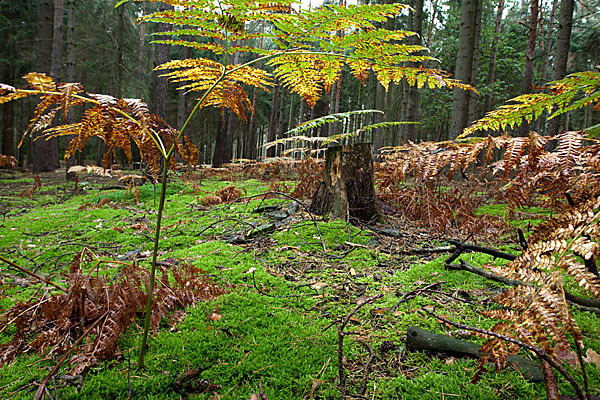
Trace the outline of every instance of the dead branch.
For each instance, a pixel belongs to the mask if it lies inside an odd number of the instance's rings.
[[[41,281],[52,286],[61,291],[64,293],[68,293],[66,290],[61,287],[42,277],[26,269],[19,266],[11,261],[8,260],[0,256],[0,260],[25,273],[36,278]]]
[[[383,296],[383,293],[380,293],[367,299],[363,302],[357,305],[344,319],[341,324],[338,328],[338,372],[339,376],[340,388],[341,399],[344,400],[347,398],[345,385],[346,379],[343,363],[343,340],[345,335],[344,330],[353,315],[365,305],[370,303]]]
[[[366,389],[368,377],[370,370],[371,364],[374,358],[374,353],[371,347],[368,343],[362,340],[358,339],[357,341],[368,351],[369,355],[369,357],[366,364],[364,369],[364,373],[362,382],[361,387],[359,394],[363,396],[366,392]]]
[[[461,264],[453,263],[447,263],[450,258],[446,261],[445,268],[452,270],[462,270],[467,271],[491,280],[511,286],[524,285],[530,285],[524,282],[500,276],[482,268],[474,266],[471,264],[463,260],[459,260]],[[600,301],[590,298],[581,297],[564,290],[565,298],[572,303],[573,303],[585,311],[593,312],[600,315]]]
[[[43,399],[44,393],[46,388],[49,381],[56,373],[65,360],[84,338],[88,336],[91,331],[102,321],[103,321],[110,311],[106,311],[103,315],[94,322],[73,344],[69,350],[65,353],[54,367],[41,383],[35,396],[35,400],[39,400]]]
[[[517,345],[533,352],[543,361],[547,362],[562,375],[572,386],[579,400],[588,400],[581,387],[562,365],[557,362],[554,358],[547,354],[545,350],[537,346],[531,345],[514,338],[499,334],[495,332],[458,323],[445,318],[434,313],[424,308],[421,308],[422,311],[439,320],[459,328],[468,330],[497,338],[507,342],[513,343]]]

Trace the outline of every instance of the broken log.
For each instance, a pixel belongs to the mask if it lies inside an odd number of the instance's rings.
[[[410,326],[407,331],[407,336],[406,345],[409,350],[420,350],[446,353],[461,356],[480,357],[485,354],[479,351],[480,347],[479,345],[447,336],[430,332],[421,328],[414,326]],[[507,359],[507,364],[519,370],[523,375],[527,379],[534,382],[540,382],[544,380],[544,376],[538,362],[519,356],[509,355]]]

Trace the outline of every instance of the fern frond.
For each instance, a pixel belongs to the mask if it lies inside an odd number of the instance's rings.
[[[586,71],[572,74],[558,81],[551,82],[547,88],[550,93],[538,93],[521,95],[512,99],[510,103],[488,113],[482,118],[464,130],[457,138],[462,138],[480,130],[500,131],[520,125],[523,118],[529,122],[546,112],[549,118],[553,118],[566,112],[600,103],[600,72]]]
[[[583,131],[569,131],[558,135],[557,137],[558,145],[557,154],[561,168],[562,173],[565,175],[569,175],[572,171],[573,166],[579,162],[582,145]]]

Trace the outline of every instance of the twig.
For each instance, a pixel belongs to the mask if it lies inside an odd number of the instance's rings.
[[[539,347],[525,343],[514,338],[499,334],[495,332],[458,323],[438,315],[430,311],[425,308],[421,308],[421,310],[439,320],[459,328],[476,332],[503,340],[517,345],[533,352],[543,361],[547,362],[561,374],[571,385],[574,389],[577,396],[580,400],[586,400],[586,397],[582,389],[569,373],[565,370],[563,366],[556,362],[555,359],[548,355],[545,350]]]
[[[358,304],[346,317],[338,328],[338,372],[339,376],[340,388],[341,399],[344,400],[347,398],[346,395],[345,380],[346,380],[343,363],[343,348],[344,330],[353,315],[361,308],[366,305],[383,296],[383,292],[369,298],[362,303]]]
[[[446,241],[462,251],[478,252],[490,255],[496,258],[501,258],[510,261],[516,260],[517,256],[486,247],[476,245],[464,243],[463,242],[451,239],[447,239]]]
[[[317,231],[322,245],[323,251],[327,253],[327,249],[323,238],[321,233],[317,222],[314,217],[314,216],[302,201],[292,196],[285,193],[273,191],[269,191],[261,194],[251,196],[241,197],[232,202],[239,202],[245,200],[249,200],[253,198],[260,197],[265,197],[269,195],[277,195],[282,196],[294,201],[302,207],[307,212]]]
[[[443,283],[447,283],[447,281],[438,281],[440,282],[435,282],[424,287],[423,288],[415,289],[411,291],[404,294],[401,300],[398,301],[391,309],[392,312],[396,310],[400,304],[404,303],[405,302],[414,298],[422,292],[429,290],[437,286],[441,286]]]
[[[374,358],[374,354],[373,350],[369,344],[362,340],[358,339],[356,340],[363,345],[368,352],[369,353],[369,357],[365,366],[365,371],[364,373],[360,391],[359,393],[360,395],[364,395],[366,393],[366,389],[368,377],[370,370],[371,364]]]
[[[308,296],[315,296],[319,295],[319,291],[313,288],[309,286],[311,285],[302,285],[308,287],[315,291],[315,293],[307,293],[295,295],[272,295],[265,292],[260,289],[259,288],[256,282],[255,275],[255,271],[252,271],[253,283],[254,286],[258,293],[265,296],[273,298],[296,298]],[[299,286],[297,288],[301,287],[303,286]]]
[[[491,280],[511,286],[523,285],[526,286],[530,284],[517,280],[515,280],[498,275],[482,268],[477,267],[463,260],[460,260],[460,264],[452,263],[454,264],[447,263],[450,258],[446,261],[445,268],[453,270],[464,270],[486,278]],[[600,315],[600,301],[592,298],[588,298],[577,296],[563,289],[566,300],[579,306],[585,311],[593,312]]]
[[[84,338],[88,336],[91,331],[110,313],[107,311],[99,318],[78,338],[73,344],[69,350],[65,353],[54,367],[41,383],[35,396],[35,400],[40,400],[43,398],[44,390],[49,380],[53,377],[60,367],[71,353]]]
[[[25,273],[36,278],[41,281],[54,287],[65,293],[69,293],[65,289],[38,275],[19,266],[11,261],[8,260],[0,256],[0,260]]]
[[[261,398],[261,400],[268,400],[268,398],[264,392],[263,389],[262,385],[262,381],[259,380],[259,394]]]

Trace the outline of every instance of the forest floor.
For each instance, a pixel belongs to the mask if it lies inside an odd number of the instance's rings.
[[[464,325],[488,329],[495,323],[479,313],[493,306],[492,298],[500,292],[502,285],[470,273],[446,269],[445,262],[452,249],[447,232],[432,232],[402,217],[401,209],[386,216],[386,221],[373,226],[352,226],[340,220],[326,221],[307,212],[305,205],[288,196],[267,194],[271,183],[237,174],[222,177],[189,173],[170,179],[160,245],[159,263],[164,271],[173,271],[186,263],[202,269],[211,286],[225,292],[211,299],[169,312],[149,342],[146,369],[139,371],[136,366],[142,318],[139,309],[132,325],[118,336],[118,347],[96,359],[76,357],[79,350],[102,346],[100,339],[88,336],[73,344],[80,325],[70,320],[66,335],[51,342],[54,325],[47,321],[23,339],[14,323],[25,314],[32,320],[44,311],[43,302],[72,298],[5,263],[0,264],[0,398],[33,398],[38,390],[52,398],[117,399],[339,399],[343,390],[348,398],[371,399],[546,399],[543,382],[530,382],[518,369],[508,368],[496,373],[492,367],[474,384],[470,383],[478,361],[463,354],[413,350],[406,347],[407,329],[414,326],[436,333],[481,344],[484,339],[435,318],[434,314]],[[72,293],[73,265],[78,263],[89,276],[101,274],[116,283],[127,266],[149,268],[156,215],[157,192],[151,184],[128,188],[113,178],[81,173],[77,184],[64,181],[64,170],[35,177],[26,171],[0,170],[0,256]],[[531,227],[544,215],[536,209],[536,214],[523,212],[521,221],[509,221],[505,230],[487,232],[484,240],[471,236],[468,241],[514,254],[520,251],[510,224]],[[600,352],[599,315],[573,309],[588,346]],[[474,265],[503,264],[507,262],[482,253],[464,253],[460,258]],[[592,395],[600,396],[600,366],[586,368]],[[559,377],[560,394],[573,396],[573,389]],[[502,214],[502,205],[485,207],[485,212]],[[9,357],[10,347],[20,340],[18,350]]]

